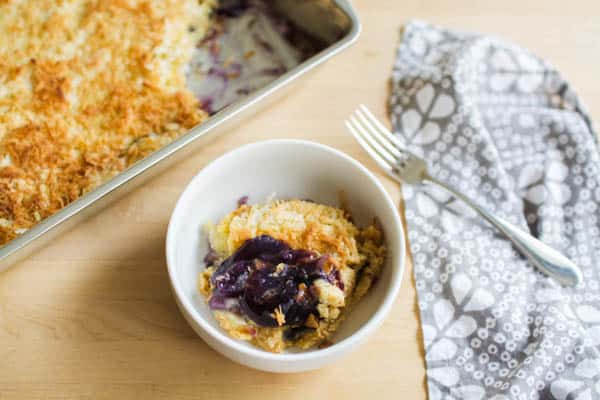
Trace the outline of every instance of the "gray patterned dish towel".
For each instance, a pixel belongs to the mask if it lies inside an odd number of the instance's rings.
[[[455,199],[437,188],[403,186],[407,221],[426,355],[429,399],[538,399],[583,400],[600,398],[600,164],[597,140],[588,116],[570,87],[552,67],[525,50],[494,38],[445,30],[414,21],[405,27],[393,72],[390,108],[394,130],[410,149],[428,159],[432,175],[456,187],[489,210],[519,226],[567,255],[582,268],[584,279],[576,288],[565,288],[536,271],[501,234]]]

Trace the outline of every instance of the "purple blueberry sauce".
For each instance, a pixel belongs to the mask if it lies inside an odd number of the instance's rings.
[[[247,196],[242,196],[242,197],[238,199],[237,204],[238,208],[242,206],[247,204],[249,199],[249,196],[245,195]]]
[[[212,115],[270,83],[277,78],[325,48],[330,43],[324,43],[303,30],[281,13],[272,1],[264,0],[220,0],[215,12],[215,19],[205,36],[197,44],[186,74],[188,87],[197,97],[203,110]],[[195,26],[189,26],[190,33],[196,30]]]
[[[318,279],[325,279],[343,289],[337,269],[332,269],[330,273],[326,273],[323,268],[329,256],[320,256],[314,252],[300,249],[292,249],[284,242],[267,235],[262,235],[245,241],[233,255],[223,261],[216,269],[211,278],[214,289],[209,301],[209,306],[213,309],[230,311],[245,316],[260,326],[277,328],[278,324],[274,316],[275,309],[280,308],[285,318],[284,326],[301,329],[310,313],[317,315],[316,310],[318,300],[310,286]]]

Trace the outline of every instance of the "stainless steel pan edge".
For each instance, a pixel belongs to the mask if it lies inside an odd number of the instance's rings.
[[[204,123],[192,129],[186,134],[140,161],[102,185],[67,206],[60,211],[44,220],[17,238],[0,248],[0,272],[26,257],[36,250],[46,245],[54,238],[100,210],[174,163],[197,149],[199,145],[234,126],[236,121],[240,122],[241,117],[252,113],[269,103],[263,101],[286,88],[298,78],[354,43],[360,35],[361,25],[357,15],[350,3],[345,0],[334,1],[346,14],[350,21],[350,29],[344,37],[264,87],[213,116]]]

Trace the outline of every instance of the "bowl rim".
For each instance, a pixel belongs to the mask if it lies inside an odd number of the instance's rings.
[[[201,329],[220,344],[246,356],[263,361],[284,362],[304,361],[325,358],[338,354],[343,354],[352,348],[354,344],[370,336],[385,319],[389,313],[400,290],[405,269],[406,251],[406,241],[404,228],[400,218],[398,209],[381,183],[375,175],[359,162],[341,151],[317,142],[297,139],[271,139],[246,144],[229,151],[215,159],[202,168],[189,182],[181,193],[173,209],[168,225],[166,239],[166,255],[167,267],[171,286],[175,295],[186,312]],[[368,320],[349,336],[323,349],[313,349],[296,353],[273,353],[251,346],[247,346],[230,337],[223,331],[214,327],[201,315],[197,311],[191,301],[186,295],[178,282],[174,257],[175,235],[174,227],[184,198],[200,179],[212,169],[243,152],[253,151],[259,148],[276,145],[301,146],[329,153],[334,157],[340,158],[354,166],[372,182],[388,207],[392,209],[393,221],[398,228],[397,243],[398,252],[397,261],[392,263],[393,270],[391,283],[382,302]]]

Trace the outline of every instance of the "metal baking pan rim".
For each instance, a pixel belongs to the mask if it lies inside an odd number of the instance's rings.
[[[48,217],[21,235],[0,248],[0,272],[22,259],[18,255],[21,251],[64,223],[71,218],[82,212],[145,172],[150,170],[155,166],[231,119],[257,104],[275,92],[286,86],[351,45],[358,39],[362,28],[356,12],[347,0],[336,0],[336,4],[343,10],[349,19],[351,28],[344,36],[333,44],[311,57],[262,88],[250,94],[245,98],[229,106],[212,116],[205,122],[191,129],[185,134],[116,175],[108,181],[68,205],[56,213]]]

